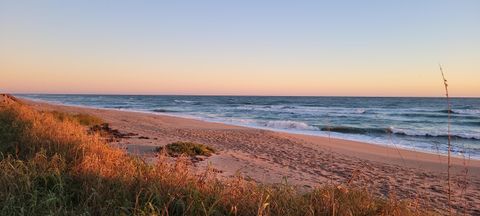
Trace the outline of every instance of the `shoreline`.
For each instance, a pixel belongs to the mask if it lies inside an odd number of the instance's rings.
[[[318,137],[324,139],[332,139],[356,143],[365,145],[373,145],[385,148],[394,149],[401,152],[405,151],[416,154],[420,153],[443,158],[442,161],[446,161],[447,155],[446,153],[435,152],[434,150],[421,149],[404,145],[391,144],[387,144],[380,142],[372,142],[347,138],[345,137],[337,136],[337,133],[333,132],[333,136],[311,133],[307,131],[295,130],[279,129],[259,126],[239,124],[213,120],[209,120],[204,118],[191,115],[179,115],[168,113],[162,113],[151,111],[145,111],[129,109],[106,108],[89,106],[65,104],[37,99],[35,99],[16,96],[19,98],[26,101],[30,101],[39,103],[43,103],[58,106],[63,106],[74,107],[84,109],[94,109],[111,111],[128,112],[134,113],[155,115],[194,120],[209,123],[213,123],[246,128],[253,129],[265,130],[280,133],[295,135],[314,137]],[[453,154],[450,156],[455,160],[478,161],[480,167],[480,156],[467,157],[457,154]]]
[[[306,140],[317,144],[322,142],[323,147],[327,147],[334,151],[339,150],[346,155],[358,157],[359,156],[363,159],[373,160],[381,162],[394,162],[398,165],[408,165],[413,168],[426,167],[438,172],[445,170],[437,165],[444,165],[446,171],[447,159],[446,155],[425,151],[416,151],[406,148],[400,148],[384,144],[378,144],[332,137],[326,137],[317,135],[298,133],[293,133],[289,131],[283,131],[266,128],[258,128],[212,121],[207,121],[200,118],[191,118],[183,117],[172,114],[159,113],[146,111],[130,110],[124,110],[112,108],[101,108],[77,105],[68,105],[40,100],[21,98],[24,102],[36,104],[43,104],[48,106],[73,108],[73,111],[80,109],[83,110],[97,110],[144,115],[150,115],[169,118],[200,122],[200,124],[216,124],[236,128],[234,127],[250,130],[263,130],[284,135]],[[468,164],[470,168],[475,168],[473,174],[480,176],[480,159],[473,158],[465,159],[452,154],[451,161],[452,167],[463,167],[464,161]],[[341,144],[340,146],[336,144]],[[419,162],[424,164],[419,164]]]
[[[447,209],[447,157],[433,154],[394,148],[385,146],[333,138],[279,132],[171,116],[157,113],[146,113],[95,108],[88,108],[33,101],[21,98],[22,101],[38,110],[89,114],[99,117],[109,124],[112,129],[118,130],[122,133],[131,133],[137,135],[127,138],[123,138],[110,144],[132,154],[141,156],[148,162],[156,162],[156,147],[179,141],[201,143],[215,148],[218,153],[192,165],[196,171],[201,172],[208,168],[215,170],[216,176],[223,177],[242,176],[260,183],[275,184],[288,182],[301,190],[307,190],[326,183],[343,184],[365,187],[377,194],[386,197],[393,191],[399,199],[416,199],[431,200],[430,206],[437,209]],[[452,157],[450,170],[455,209],[461,209],[464,201],[460,197],[466,196],[469,209],[480,209],[480,161],[471,159],[465,161],[460,158]],[[462,185],[466,178],[468,183],[467,193],[463,192]],[[465,168],[469,169],[465,177]]]

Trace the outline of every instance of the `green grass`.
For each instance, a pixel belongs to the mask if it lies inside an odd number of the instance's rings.
[[[179,157],[174,160],[161,156],[155,164],[149,164],[118,149],[111,147],[96,134],[88,134],[78,117],[56,113],[42,113],[20,104],[0,104],[0,215],[303,215],[389,215],[424,215],[423,212],[412,212],[408,206],[411,202],[376,197],[368,189],[327,184],[314,189],[307,193],[302,193],[293,186],[284,184],[278,185],[268,185],[247,181],[240,177],[218,179],[214,173],[208,170],[202,175],[192,171],[187,158]],[[202,146],[202,151],[214,152]]]
[[[157,150],[159,152],[166,150],[166,153],[171,156],[177,157],[183,155],[192,157],[195,156],[211,156],[216,151],[212,147],[202,144],[190,142],[176,142],[168,144],[164,147],[158,147]]]

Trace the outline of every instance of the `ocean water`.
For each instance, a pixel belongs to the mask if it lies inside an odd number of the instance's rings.
[[[445,154],[447,149],[448,128],[448,110],[445,98],[391,98],[357,97],[286,97],[240,96],[163,96],[119,95],[58,95],[36,94],[23,94],[15,96],[31,99],[70,105],[135,111],[171,115],[244,126],[297,133],[332,137],[411,149],[422,151]],[[451,103],[451,135],[454,155],[480,159],[480,98],[452,98]]]

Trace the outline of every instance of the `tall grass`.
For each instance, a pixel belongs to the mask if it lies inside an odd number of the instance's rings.
[[[447,141],[448,147],[448,160],[447,162],[448,166],[447,173],[448,195],[449,215],[452,215],[452,202],[451,179],[451,152],[452,148],[451,139],[451,121],[452,107],[449,94],[448,86],[448,82],[445,76],[444,70],[440,64],[439,67],[443,81],[444,87],[447,104],[448,123],[447,133],[448,137]],[[462,185],[462,189],[463,207],[463,215],[467,215],[467,200],[466,196],[468,184],[468,170],[469,172],[466,155],[467,153],[464,145],[462,153],[463,157],[464,177]],[[469,158],[468,160],[470,160],[470,156]]]
[[[445,90],[445,94],[447,102],[448,125],[447,129],[448,145],[448,150],[447,165],[448,163],[447,174],[448,194],[448,199],[449,215],[453,214],[452,213],[452,209],[451,194],[452,193],[451,188],[451,147],[452,149],[451,142],[451,132],[450,134],[451,126],[451,106],[448,88],[448,83],[446,78],[445,77],[442,66],[440,64],[439,67],[443,80],[443,82]]]
[[[302,193],[291,185],[266,185],[244,180],[242,177],[218,178],[208,170],[201,174],[193,171],[188,159],[180,157],[173,162],[164,155],[159,156],[157,163],[149,164],[140,159],[110,146],[97,134],[88,134],[85,127],[79,121],[69,118],[59,119],[56,113],[38,112],[25,105],[0,103],[0,186],[0,215],[333,215],[419,215],[408,207],[410,202],[378,198],[368,189],[341,185],[326,184],[307,193]]]
[[[48,113],[50,113],[56,118],[62,121],[67,121],[65,120],[71,121],[75,121],[82,125],[91,127],[91,126],[103,124],[104,122],[103,120],[95,116],[90,115],[81,113],[78,113],[74,114],[61,112],[55,111],[51,111]]]

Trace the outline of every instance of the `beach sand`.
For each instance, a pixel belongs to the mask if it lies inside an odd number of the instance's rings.
[[[436,209],[447,209],[447,158],[443,156],[395,148],[394,143],[387,146],[323,137],[293,134],[221,124],[164,115],[101,109],[67,106],[22,100],[40,110],[53,110],[76,113],[87,113],[100,117],[110,124],[111,128],[116,129],[123,133],[133,133],[138,135],[120,140],[113,144],[131,153],[141,155],[148,160],[155,160],[155,148],[176,141],[191,141],[209,145],[217,149],[218,153],[195,165],[200,169],[210,166],[220,171],[219,177],[233,176],[238,174],[262,183],[282,183],[287,182],[298,186],[300,190],[307,190],[318,185],[329,183],[337,184],[350,182],[355,185],[364,186],[383,196],[394,193],[401,199],[418,199],[420,203]],[[461,209],[465,202],[472,215],[480,215],[480,160],[464,160],[460,158],[452,158],[452,187],[454,208]],[[468,185],[466,193],[462,190],[465,180],[465,163],[467,163],[468,170],[467,179]]]

